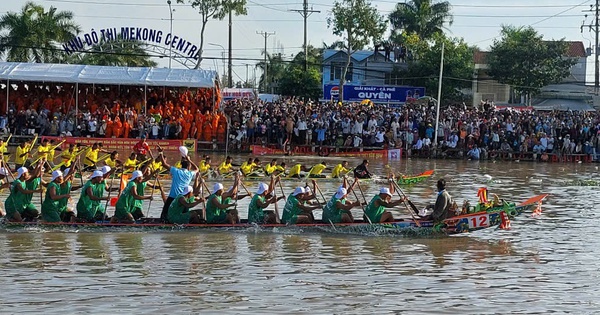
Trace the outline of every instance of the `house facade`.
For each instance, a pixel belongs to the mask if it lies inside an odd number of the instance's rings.
[[[407,65],[404,58],[391,52],[386,56],[384,51],[377,52],[365,50],[353,52],[348,70],[345,78],[344,99],[348,101],[356,101],[362,99],[368,99],[377,103],[403,103],[407,98],[424,96],[424,89],[401,85],[402,79],[395,75],[394,70],[406,69]],[[323,55],[323,73],[322,82],[324,99],[336,98],[339,94],[339,86],[348,54],[342,50],[324,50]]]
[[[586,72],[587,58],[589,52],[580,41],[568,41],[569,48],[565,57],[574,58],[578,61],[570,70],[570,75],[564,79],[561,84],[550,85],[542,88],[541,92],[532,103],[547,103],[556,100],[572,100],[584,102],[591,100],[591,96],[587,94],[585,85],[586,79]],[[489,68],[487,61],[488,52],[476,51],[474,54],[474,74],[472,86],[472,105],[476,106],[486,101],[493,102],[497,104],[521,103],[521,99],[515,99],[514,94],[510,86],[506,84],[502,84],[492,79],[486,73]]]

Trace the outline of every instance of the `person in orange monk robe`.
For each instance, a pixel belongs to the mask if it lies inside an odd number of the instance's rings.
[[[130,124],[126,119],[123,123],[123,138],[129,138],[130,136],[131,126]]]
[[[113,127],[114,123],[113,122],[110,118],[107,120],[105,134],[106,138],[111,138],[113,135]]]
[[[205,120],[203,128],[202,137],[203,141],[211,141],[212,139],[213,134],[212,129],[212,122],[209,117],[209,119],[207,120]]]
[[[188,139],[191,127],[191,123],[189,120],[185,119],[184,119],[182,123],[182,135],[181,139]]]
[[[123,125],[119,117],[115,117],[115,120],[113,124],[113,137],[118,138],[120,138],[122,134],[123,130]]]

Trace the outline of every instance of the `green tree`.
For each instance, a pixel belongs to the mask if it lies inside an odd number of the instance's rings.
[[[147,67],[156,67],[158,64],[151,59],[145,48],[146,44],[142,42],[133,40],[124,40],[119,36],[118,40],[103,41],[99,44],[94,46],[85,53],[76,54],[68,58],[68,62],[91,65],[114,66]]]
[[[73,17],[73,13],[69,11],[58,11],[52,6],[47,12],[44,7],[28,1],[22,8],[19,13],[9,12],[0,17],[0,55],[4,56],[7,61],[20,62],[56,62],[61,59],[62,53],[58,47],[60,42],[64,42],[72,38],[81,31],[79,26],[72,21]]]
[[[370,43],[380,41],[388,24],[368,0],[336,0],[330,14],[327,19],[328,27],[332,29],[333,34],[342,37],[344,42],[344,48],[347,55],[347,59],[345,63],[340,82],[340,100],[343,100],[343,88],[346,75],[351,61],[351,55],[358,50],[362,49]]]
[[[433,3],[431,0],[411,0],[411,1],[397,4],[394,10],[389,16],[389,20],[392,27],[392,40],[398,42],[398,36],[404,32],[408,34],[415,33],[423,40],[427,40],[432,39],[434,35],[443,33],[444,25],[446,24],[451,25],[453,22],[453,18],[450,12],[451,6],[449,2],[445,1]]]
[[[304,71],[301,65],[292,64],[287,68],[285,76],[282,77],[279,83],[279,91],[281,95],[288,96],[294,96],[306,99],[318,100],[318,99],[322,92],[321,87],[321,73],[313,67],[309,67],[308,71]]]
[[[259,86],[262,87],[262,92],[265,93],[278,94],[279,90],[278,91],[279,82],[282,77],[286,75],[287,64],[283,59],[281,54],[271,54],[273,55],[267,53],[267,63],[265,64],[264,60],[257,63],[256,68],[262,69],[262,74],[259,80]]]
[[[566,57],[568,45],[563,39],[556,41],[544,41],[543,36],[538,34],[532,27],[525,27],[503,26],[500,39],[494,41],[488,56],[488,62],[489,68],[486,73],[499,82],[511,85],[517,93],[525,95],[530,103],[531,97],[537,93],[546,85],[559,83],[565,78],[569,76],[571,67],[577,63],[576,59]]]
[[[199,46],[198,61],[196,67],[196,69],[200,68],[201,63],[203,59],[202,57],[204,44],[204,35],[207,23],[211,19],[223,20],[231,12],[236,16],[247,15],[246,0],[187,0],[187,1],[193,8],[197,10],[201,17],[200,42]],[[177,0],[177,3],[185,3],[186,0]]]
[[[423,86],[430,95],[436,93],[438,89],[440,62],[442,43],[444,43],[444,66],[442,90],[442,95],[441,99],[444,101],[462,101],[464,97],[460,89],[471,87],[471,82],[474,69],[473,59],[474,47],[469,46],[462,38],[448,38],[441,34],[437,34],[432,37],[433,43],[431,47],[425,51],[419,60],[409,61],[407,70],[395,72],[396,76],[403,78],[404,84],[416,86]]]

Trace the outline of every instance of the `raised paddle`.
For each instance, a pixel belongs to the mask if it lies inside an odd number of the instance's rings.
[[[158,171],[160,170],[156,170],[154,174],[155,178],[155,180],[153,184],[151,195],[151,197],[149,201],[148,207],[146,215],[146,217],[148,217],[151,206],[156,185],[157,185],[158,179]]]
[[[391,179],[392,183],[396,189],[398,196],[402,198],[404,195],[404,203],[413,220],[418,227],[421,227],[421,225],[415,216],[415,214],[411,210],[407,202],[408,200],[407,196],[402,191],[399,186],[395,181],[396,180]],[[402,195],[399,194],[402,193]]]
[[[107,198],[104,209],[103,222],[106,220],[107,216],[107,210],[111,197],[112,190],[114,179],[116,173],[116,169],[112,174],[111,177]],[[123,170],[120,171],[123,173]]]
[[[400,193],[406,198],[406,202],[410,207],[409,211],[411,209],[412,209],[411,213],[418,214],[419,212],[418,208],[413,204],[411,200],[408,199],[407,195],[403,192],[398,183],[394,180],[393,179],[394,186],[395,184],[396,190]]]
[[[273,196],[273,197],[275,200],[274,204],[276,219],[276,223],[279,224],[281,223],[279,215],[278,204],[278,202],[276,193],[276,189],[277,188],[273,187],[273,192],[272,190]]]
[[[364,201],[364,203],[362,202],[360,202],[362,210],[363,210],[364,217],[366,218],[370,225],[372,222],[371,220],[368,216],[366,212],[366,208],[365,208],[364,204],[366,204],[366,197],[365,199],[364,193],[360,184],[359,180],[357,178],[356,182],[362,197]],[[359,199],[354,189],[353,191],[354,195],[359,201]]]

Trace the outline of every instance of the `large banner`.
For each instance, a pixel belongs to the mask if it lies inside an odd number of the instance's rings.
[[[358,102],[368,99],[375,103],[403,103],[411,99],[417,99],[425,95],[425,88],[421,87],[401,86],[368,86],[346,85],[344,86],[343,101]],[[324,85],[323,91],[324,99],[329,100],[339,100],[339,85]]]
[[[222,97],[224,100],[237,99],[255,99],[256,97],[253,89],[249,88],[225,88],[223,89],[222,90]]]
[[[43,136],[41,140],[47,139],[54,140],[58,143],[65,140],[64,144],[62,146],[64,149],[68,144],[75,143],[87,146],[91,146],[95,143],[99,142],[103,144],[103,149],[111,151],[114,150],[127,152],[132,151],[133,147],[140,139],[112,138],[98,138],[76,137],[61,137]],[[177,151],[180,146],[185,145],[190,153],[195,152],[196,150],[196,140],[146,140],[152,150],[155,150],[156,145],[160,145],[165,151]]]

